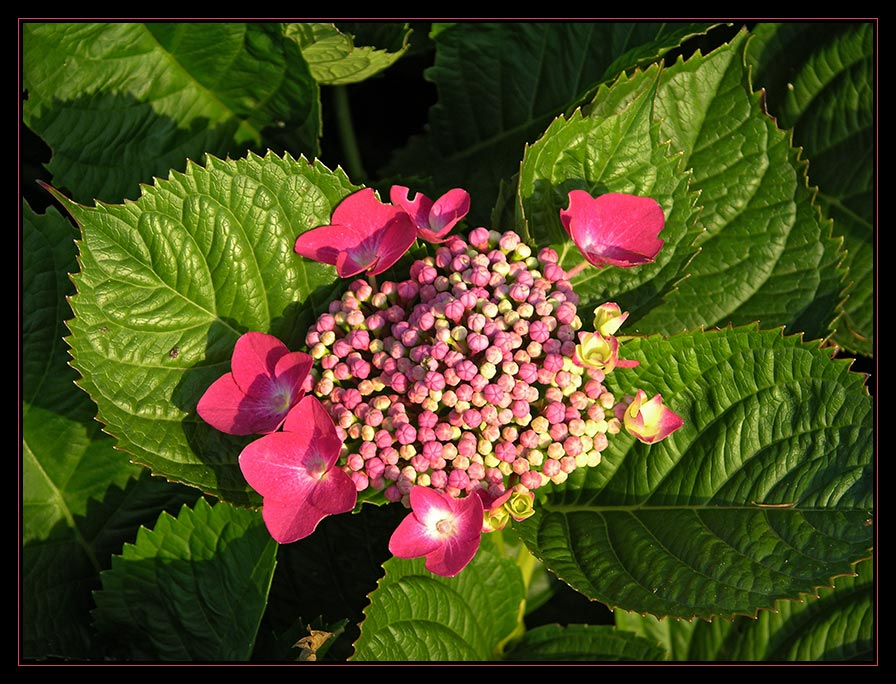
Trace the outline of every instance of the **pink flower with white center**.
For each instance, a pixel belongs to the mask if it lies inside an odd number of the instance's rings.
[[[235,345],[231,362],[231,372],[224,375],[210,385],[198,402],[197,412],[204,421],[222,432],[237,435],[262,434],[274,432],[282,425],[289,412],[304,396],[303,385],[313,364],[313,357],[303,352],[291,352],[277,337],[257,332],[250,332],[240,336]]]
[[[470,207],[470,197],[467,191],[457,188],[450,190],[434,202],[422,193],[416,193],[413,200],[409,199],[409,188],[403,186],[393,185],[390,191],[390,198],[393,204],[402,207],[416,224],[418,237],[428,242],[437,244],[445,241],[452,228],[468,214]]]
[[[455,498],[446,493],[416,485],[410,491],[411,512],[398,526],[390,538],[389,549],[393,555],[402,558],[413,558],[425,556],[427,569],[435,574],[451,578],[456,575],[474,558],[480,544],[483,520],[483,502],[478,496],[472,495],[461,498]]]
[[[401,208],[382,203],[371,188],[365,188],[346,197],[333,212],[331,224],[315,228],[299,235],[295,244],[295,251],[304,257],[335,266],[339,276],[345,278],[364,273],[375,275],[387,270],[407,251],[416,239],[417,230],[410,216]]]
[[[665,242],[657,237],[664,227],[665,217],[662,207],[652,198],[620,193],[610,193],[594,198],[583,190],[574,190],[569,193],[569,208],[559,212],[565,229],[588,262],[600,268],[609,265],[627,268],[652,262]]]
[[[248,483],[263,497],[262,516],[271,535],[278,543],[290,543],[310,535],[325,516],[352,511],[357,501],[356,483],[336,464],[342,445],[333,422],[326,410],[314,396],[307,396],[291,411],[284,423],[283,431],[269,434],[247,445],[240,454],[239,461],[241,470]]]
[[[661,395],[657,394],[651,399],[646,402],[647,396],[643,390],[639,389],[630,405],[626,409],[624,415],[624,424],[628,432],[644,443],[651,444],[663,439],[678,429],[683,426],[683,419],[663,404]]]

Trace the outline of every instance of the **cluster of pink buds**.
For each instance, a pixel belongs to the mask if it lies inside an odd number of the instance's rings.
[[[290,352],[272,337],[250,332],[236,343],[231,372],[212,385],[199,404],[199,414],[214,427],[238,434],[265,433],[240,454],[240,465],[250,485],[263,495],[265,521],[277,541],[288,542],[311,533],[325,515],[352,510],[359,496],[403,503],[413,511],[394,533],[390,547],[400,557],[425,556],[431,572],[454,576],[474,557],[481,534],[502,529],[511,519],[522,520],[533,514],[536,489],[564,482],[575,469],[597,466],[611,436],[625,429],[645,443],[656,442],[682,426],[682,420],[662,404],[659,394],[649,401],[642,390],[621,401],[602,384],[608,372],[638,364],[620,358],[616,332],[628,316],[613,302],[596,309],[593,332],[583,332],[577,308],[579,301],[555,251],[546,247],[536,254],[516,233],[474,228],[466,239],[448,233],[470,209],[468,193],[454,189],[434,203],[420,194],[410,201],[407,188],[394,186],[391,205],[381,203],[369,188],[349,197],[334,211],[333,224],[302,233],[294,247],[299,254],[332,264],[344,278],[361,274],[306,333],[307,352]],[[561,219],[589,264],[627,266],[650,262],[663,243],[655,237],[662,227],[662,210],[650,199],[614,194],[600,203],[575,190]],[[377,282],[373,277],[395,264],[417,237],[433,244],[433,254],[412,263],[406,280]]]
[[[315,364],[311,391],[328,409],[344,442],[345,465],[359,492],[371,488],[382,491],[389,501],[405,500],[415,484],[433,488],[456,498],[484,489],[495,500],[509,489],[534,490],[549,482],[562,483],[574,469],[598,465],[608,437],[622,427],[614,412],[618,401],[603,385],[605,369],[576,363],[576,334],[582,325],[577,313],[578,300],[553,250],[543,249],[536,255],[512,232],[499,233],[477,227],[466,241],[455,235],[435,249],[435,255],[414,262],[407,281],[382,283],[375,289],[365,280],[356,280],[307,333],[306,344]]]

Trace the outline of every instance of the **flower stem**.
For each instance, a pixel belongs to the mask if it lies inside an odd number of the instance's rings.
[[[520,570],[524,587],[523,595],[527,597],[533,573],[536,567],[536,558],[522,542],[516,556],[516,563]],[[496,646],[496,656],[501,657],[510,645],[516,642],[526,633],[525,614],[527,602],[525,598],[520,602],[517,617],[517,624],[512,632]],[[497,532],[501,537],[495,540],[503,556],[504,545],[502,532]]]
[[[333,86],[333,101],[339,135],[348,173],[354,182],[363,183],[367,176],[362,164],[361,157],[353,125],[348,95],[346,86]]]
[[[571,280],[571,279],[577,275],[588,266],[590,265],[588,261],[582,261],[567,272],[567,279]]]

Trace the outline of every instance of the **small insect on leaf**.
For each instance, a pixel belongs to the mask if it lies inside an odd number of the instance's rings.
[[[296,642],[295,647],[300,648],[301,652],[298,660],[305,661],[317,661],[317,652],[323,644],[325,644],[334,634],[323,630],[316,630],[309,627],[309,636],[301,638]]]

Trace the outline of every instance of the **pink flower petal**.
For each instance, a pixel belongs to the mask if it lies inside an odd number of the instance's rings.
[[[472,560],[479,548],[481,536],[474,539],[460,540],[447,543],[439,549],[426,556],[426,568],[431,572],[438,575],[448,577],[455,577]]]
[[[443,236],[470,212],[470,194],[463,189],[455,188],[442,195],[434,204],[430,212],[429,225],[432,230]]]
[[[384,227],[397,216],[406,213],[399,208],[381,202],[372,188],[365,188],[347,196],[336,208],[333,214],[331,223],[350,227],[359,235],[372,235]]]
[[[298,351],[288,353],[279,359],[274,370],[274,376],[279,386],[285,388],[291,388],[294,405],[303,395],[302,386],[313,365],[313,359],[308,353]]]
[[[574,190],[569,193],[569,208],[560,212],[561,220],[565,228],[587,261],[596,266],[612,265],[626,268],[652,262],[665,242],[657,237],[664,226],[665,217],[661,206],[652,198],[620,193],[611,193],[592,198],[586,191]]]
[[[397,262],[408,250],[415,241],[417,236],[416,228],[407,214],[402,214],[386,226],[377,245],[378,260],[374,268],[370,270],[370,275],[376,275],[385,271]]]
[[[338,275],[343,278],[351,277],[372,269],[376,267],[378,260],[375,246],[372,248],[357,245],[351,249],[339,252],[335,264]]]
[[[352,510],[357,502],[357,489],[351,477],[340,467],[333,467],[323,474],[307,500],[308,504],[328,515],[347,512]]]
[[[306,438],[295,433],[283,432],[274,432],[252,442],[245,447],[239,456],[239,464],[244,477],[250,486],[267,500],[269,498],[274,501],[305,501],[310,495],[313,488],[317,481],[315,475],[320,465],[308,457],[310,446]]]
[[[398,205],[408,213],[418,227],[424,226],[429,228],[429,218],[433,203],[428,197],[421,193],[416,193],[413,200],[408,199],[410,191],[408,187],[397,185],[393,185],[390,190],[390,200],[394,205]]]
[[[434,202],[421,193],[416,193],[413,200],[408,199],[409,191],[408,187],[395,185],[390,189],[390,198],[393,204],[400,206],[409,214],[416,226],[417,236],[426,241],[437,244],[445,241],[452,228],[468,214],[470,207],[470,197],[467,191],[457,188],[450,190]]]
[[[284,432],[299,438],[305,443],[314,445],[316,452],[324,456],[327,469],[331,468],[338,458],[342,443],[338,436],[333,420],[318,399],[311,394],[303,398],[289,413],[283,425]]]
[[[247,393],[264,395],[268,390],[267,386],[258,387],[256,383],[260,377],[270,380],[275,377],[277,362],[290,352],[280,340],[273,336],[257,332],[247,332],[238,339],[235,345],[232,357],[231,366],[235,382]],[[255,385],[255,391],[251,391]]]
[[[327,225],[315,228],[299,235],[296,241],[294,250],[300,255],[313,260],[335,266],[340,253],[356,249],[361,239],[356,231],[348,226],[338,225]]]
[[[213,427],[228,434],[238,435],[261,434],[274,431],[278,428],[285,415],[273,414],[259,410],[255,402],[251,401],[235,382],[232,373],[227,373],[214,382],[206,391],[200,399],[197,406],[197,412],[204,421]]]
[[[441,541],[429,534],[427,528],[423,526],[412,511],[400,523],[392,535],[389,542],[389,550],[395,556],[401,558],[413,558],[423,556],[436,551],[441,547]]]
[[[265,499],[262,511],[262,517],[271,536],[279,543],[288,544],[311,535],[319,524],[330,512],[318,509],[306,502],[299,507],[293,501],[285,502]]]

